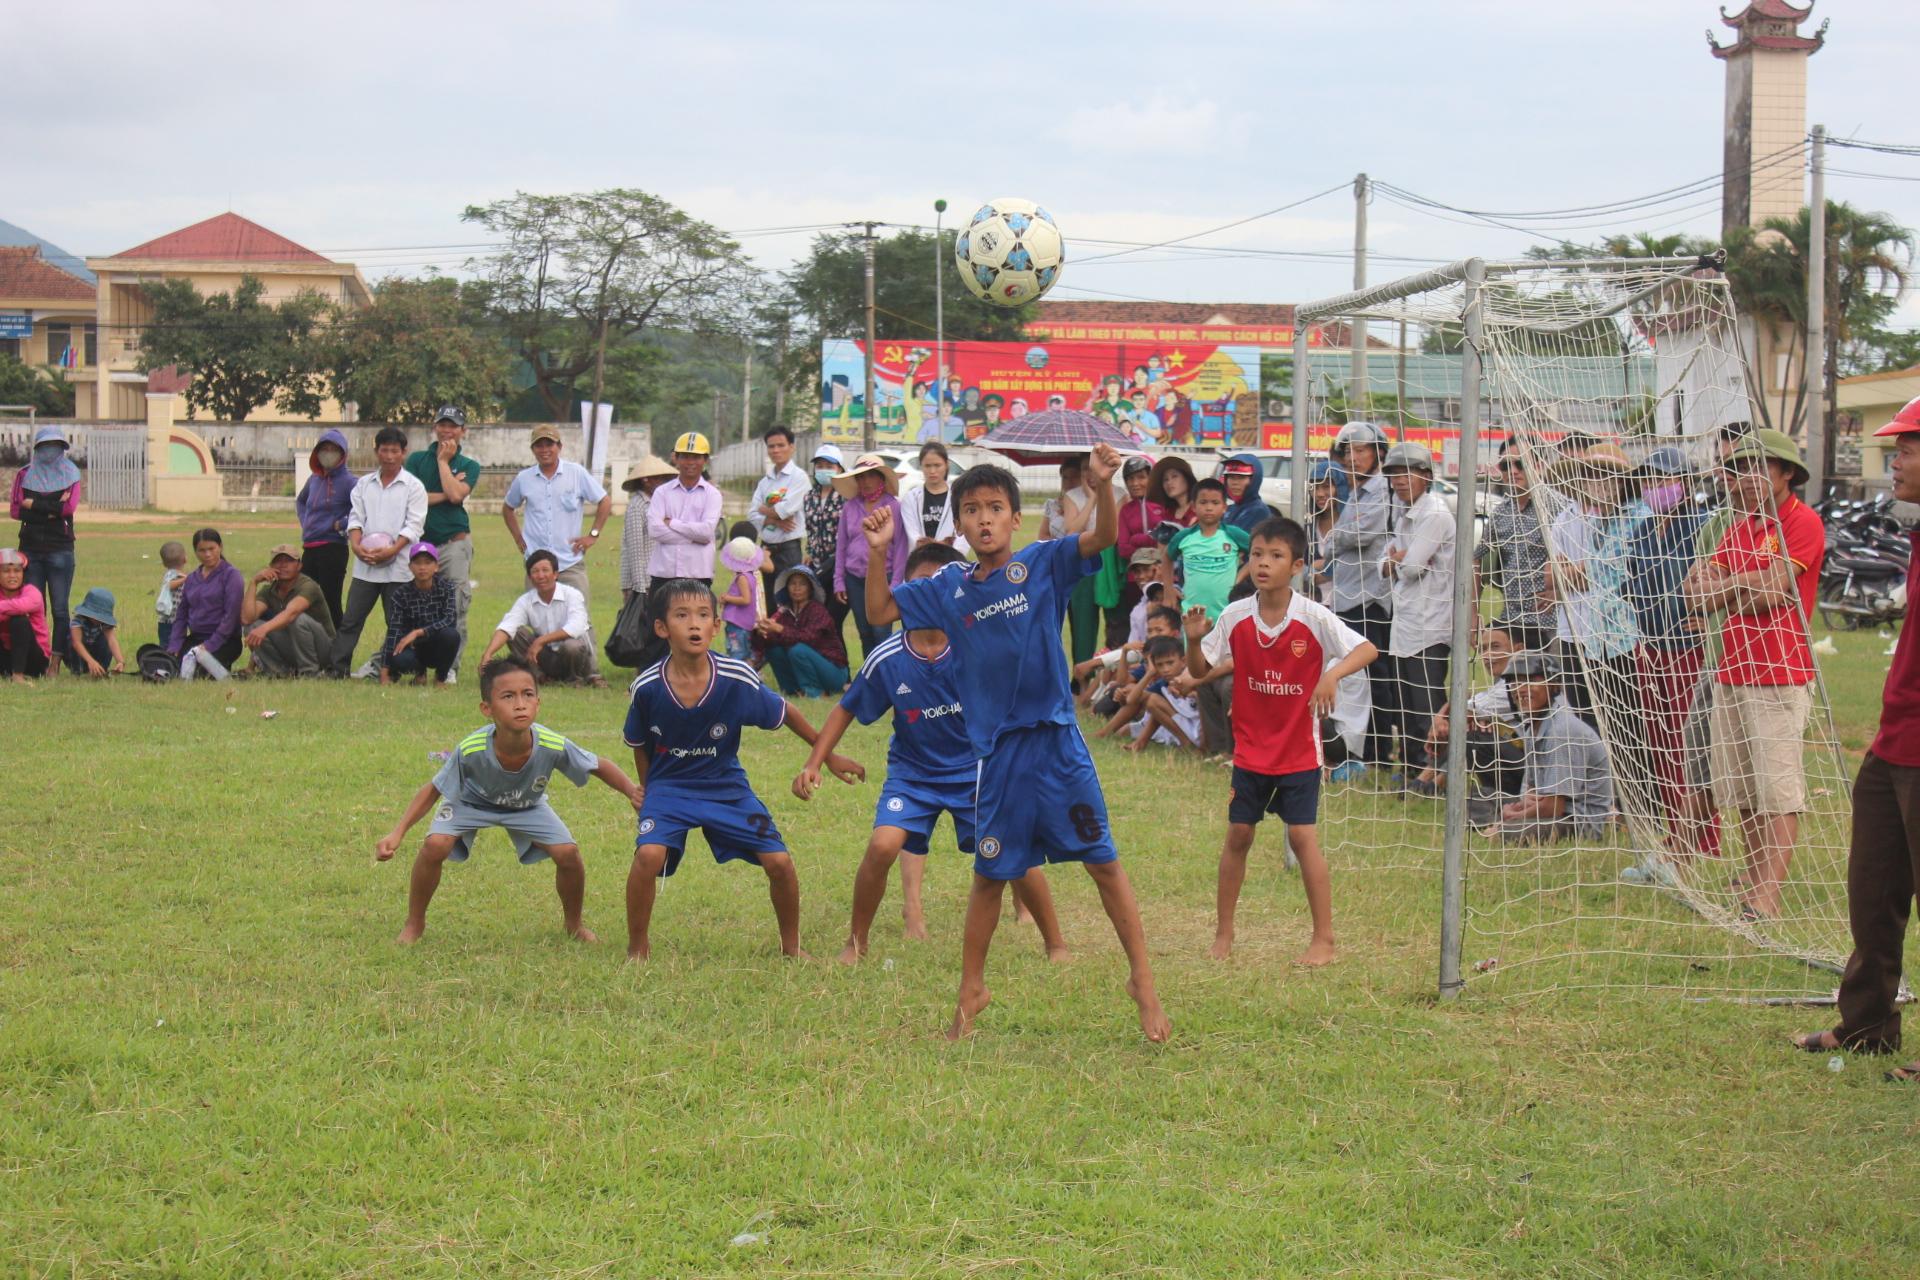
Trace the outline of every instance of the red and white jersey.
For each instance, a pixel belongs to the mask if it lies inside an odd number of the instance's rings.
[[[1232,717],[1236,767],[1272,776],[1318,768],[1324,761],[1318,724],[1310,711],[1312,692],[1326,670],[1366,641],[1326,607],[1294,591],[1281,625],[1272,628],[1261,618],[1257,594],[1229,603],[1202,642],[1202,654],[1212,666],[1230,654],[1234,664]]]

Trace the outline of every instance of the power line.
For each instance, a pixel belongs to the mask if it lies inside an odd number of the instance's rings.
[[[1324,190],[1292,201],[1272,209],[1232,221],[1219,226],[1177,237],[1084,260],[1080,265],[1109,258],[1120,257],[1147,249],[1162,248],[1201,238],[1282,213],[1309,203],[1346,188],[1348,184],[1344,181]]]

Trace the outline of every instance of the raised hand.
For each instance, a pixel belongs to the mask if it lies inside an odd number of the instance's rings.
[[[1189,641],[1198,641],[1204,639],[1210,629],[1210,624],[1204,607],[1197,605],[1187,609],[1183,616],[1183,630]]]
[[[1089,455],[1086,467],[1087,478],[1093,485],[1106,484],[1110,482],[1121,466],[1122,456],[1118,450],[1110,444],[1102,442],[1097,444]]]
[[[875,550],[884,551],[891,543],[893,536],[893,513],[891,507],[881,506],[862,520],[862,528],[869,547]]]

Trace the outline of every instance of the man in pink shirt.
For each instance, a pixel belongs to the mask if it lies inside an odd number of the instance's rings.
[[[722,495],[702,474],[711,453],[708,438],[697,432],[686,432],[676,439],[671,459],[679,477],[660,486],[653,494],[646,517],[653,544],[648,566],[649,581],[657,586],[679,577],[712,584],[715,531],[722,514]]]

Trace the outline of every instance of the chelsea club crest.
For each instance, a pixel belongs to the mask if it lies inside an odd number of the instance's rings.
[[[1028,575],[1027,565],[1023,562],[1015,560],[1008,564],[1004,574],[1009,582],[1017,585],[1024,582]]]

